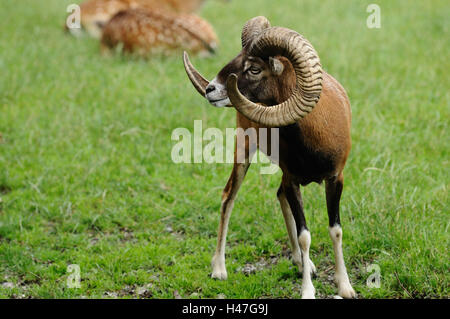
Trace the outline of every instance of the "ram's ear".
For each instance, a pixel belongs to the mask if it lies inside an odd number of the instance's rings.
[[[274,75],[278,76],[282,74],[284,70],[284,64],[278,58],[274,57],[269,57],[269,63],[271,71]]]

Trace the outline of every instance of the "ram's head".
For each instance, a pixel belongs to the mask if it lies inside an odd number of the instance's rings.
[[[189,60],[188,55],[184,52],[184,63],[187,74],[197,91],[216,107],[233,106],[250,120],[265,126],[277,127],[293,124],[310,112],[319,100],[322,87],[322,69],[318,55],[310,43],[297,32],[282,27],[270,27],[269,21],[264,17],[255,17],[246,23],[242,32],[242,51],[218,73],[216,77],[210,82],[197,72]]]

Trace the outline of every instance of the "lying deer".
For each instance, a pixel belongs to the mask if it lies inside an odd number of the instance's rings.
[[[143,8],[122,11],[115,15],[104,27],[101,42],[102,51],[106,53],[112,49],[121,48],[124,53],[133,53],[142,56],[148,56],[152,54],[168,54],[178,50],[186,50],[191,53],[203,56],[208,56],[215,52],[219,41],[211,25],[203,19],[193,14],[176,14],[160,11],[153,11]]]

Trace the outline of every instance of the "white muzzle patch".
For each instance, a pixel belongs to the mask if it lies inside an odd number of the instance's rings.
[[[214,78],[209,84],[206,89],[206,94],[205,96],[209,103],[216,107],[222,107],[229,106],[232,104],[231,103],[228,97],[227,92],[225,85],[222,84],[217,81],[217,78]]]

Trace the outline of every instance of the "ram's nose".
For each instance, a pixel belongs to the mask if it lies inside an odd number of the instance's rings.
[[[206,94],[208,94],[216,90],[216,88],[214,84],[209,84],[206,88]]]

